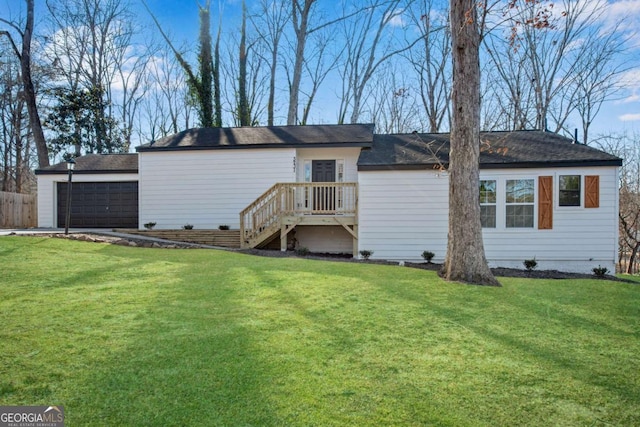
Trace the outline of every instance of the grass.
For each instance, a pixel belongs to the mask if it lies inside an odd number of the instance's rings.
[[[640,425],[640,289],[639,285],[595,280],[541,280],[501,278],[503,288],[483,288],[443,282],[432,272],[403,267],[255,257],[218,251],[147,249],[34,237],[0,237],[0,343],[0,405],[64,405],[68,425],[171,426],[201,425],[224,426],[356,426],[403,425],[484,426],[507,425]]]

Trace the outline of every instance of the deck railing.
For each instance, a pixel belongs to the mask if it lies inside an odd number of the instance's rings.
[[[240,213],[241,238],[243,247],[251,246],[262,235],[275,233],[280,227],[280,219],[284,216],[311,215],[332,215],[336,216],[357,215],[357,183],[312,182],[314,183],[279,183],[274,185]]]

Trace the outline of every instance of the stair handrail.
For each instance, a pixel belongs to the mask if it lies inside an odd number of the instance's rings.
[[[282,185],[281,183],[276,183],[262,194],[253,202],[240,212],[240,218],[241,240],[242,247],[246,247],[248,242],[259,235],[263,231],[279,221],[281,210],[280,204]],[[255,218],[260,218],[260,221],[256,223]],[[276,206],[273,206],[275,202]]]

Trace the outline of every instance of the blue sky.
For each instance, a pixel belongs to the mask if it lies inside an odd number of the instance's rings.
[[[626,131],[640,133],[640,33],[634,33],[630,44],[631,48],[625,58],[619,58],[626,61],[630,68],[623,78],[625,87],[616,100],[609,101],[602,108],[591,129],[591,135],[605,133]],[[147,0],[147,3],[167,32],[176,40],[178,45],[195,46],[198,32],[198,2],[194,0]],[[625,18],[626,23],[625,30],[640,31],[640,0],[618,0],[609,2],[607,12],[602,19],[612,24]],[[222,11],[223,31],[231,31],[238,26],[241,9],[241,0],[211,0],[212,23],[216,28],[219,11]],[[5,18],[18,16],[23,7],[23,0],[0,0],[0,15]],[[141,21],[148,23],[149,32],[156,32],[140,0],[132,0],[134,12],[140,16]],[[320,0],[324,9],[330,11],[339,1]],[[45,10],[44,0],[36,0],[36,17]],[[336,106],[326,118],[322,118],[323,122],[330,123],[335,122]],[[329,97],[322,102],[332,102]],[[248,0],[249,8],[253,1]],[[579,121],[574,121],[575,125],[579,125]]]

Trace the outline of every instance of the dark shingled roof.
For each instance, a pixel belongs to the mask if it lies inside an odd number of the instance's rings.
[[[229,128],[202,128],[190,129],[158,140],[154,142],[137,147],[137,152],[166,150],[164,151],[183,150],[212,149],[255,148],[273,148],[311,146],[347,146],[368,147],[372,145],[374,124],[352,124],[348,125],[320,125],[298,126],[249,127]]]
[[[138,159],[137,154],[89,154],[75,158],[76,163],[73,173],[78,174],[120,173],[138,173]],[[68,174],[66,162],[62,162],[35,171],[36,175],[43,174]]]
[[[514,131],[512,132],[499,132],[481,133],[481,144],[480,165],[482,169],[546,167],[553,166],[569,167],[574,166],[621,166],[622,159],[588,146],[574,143],[569,139],[554,133],[541,131]],[[449,134],[414,134],[384,135],[374,135],[373,148],[362,150],[358,163],[358,170],[431,169],[440,166],[447,166],[449,162]]]

